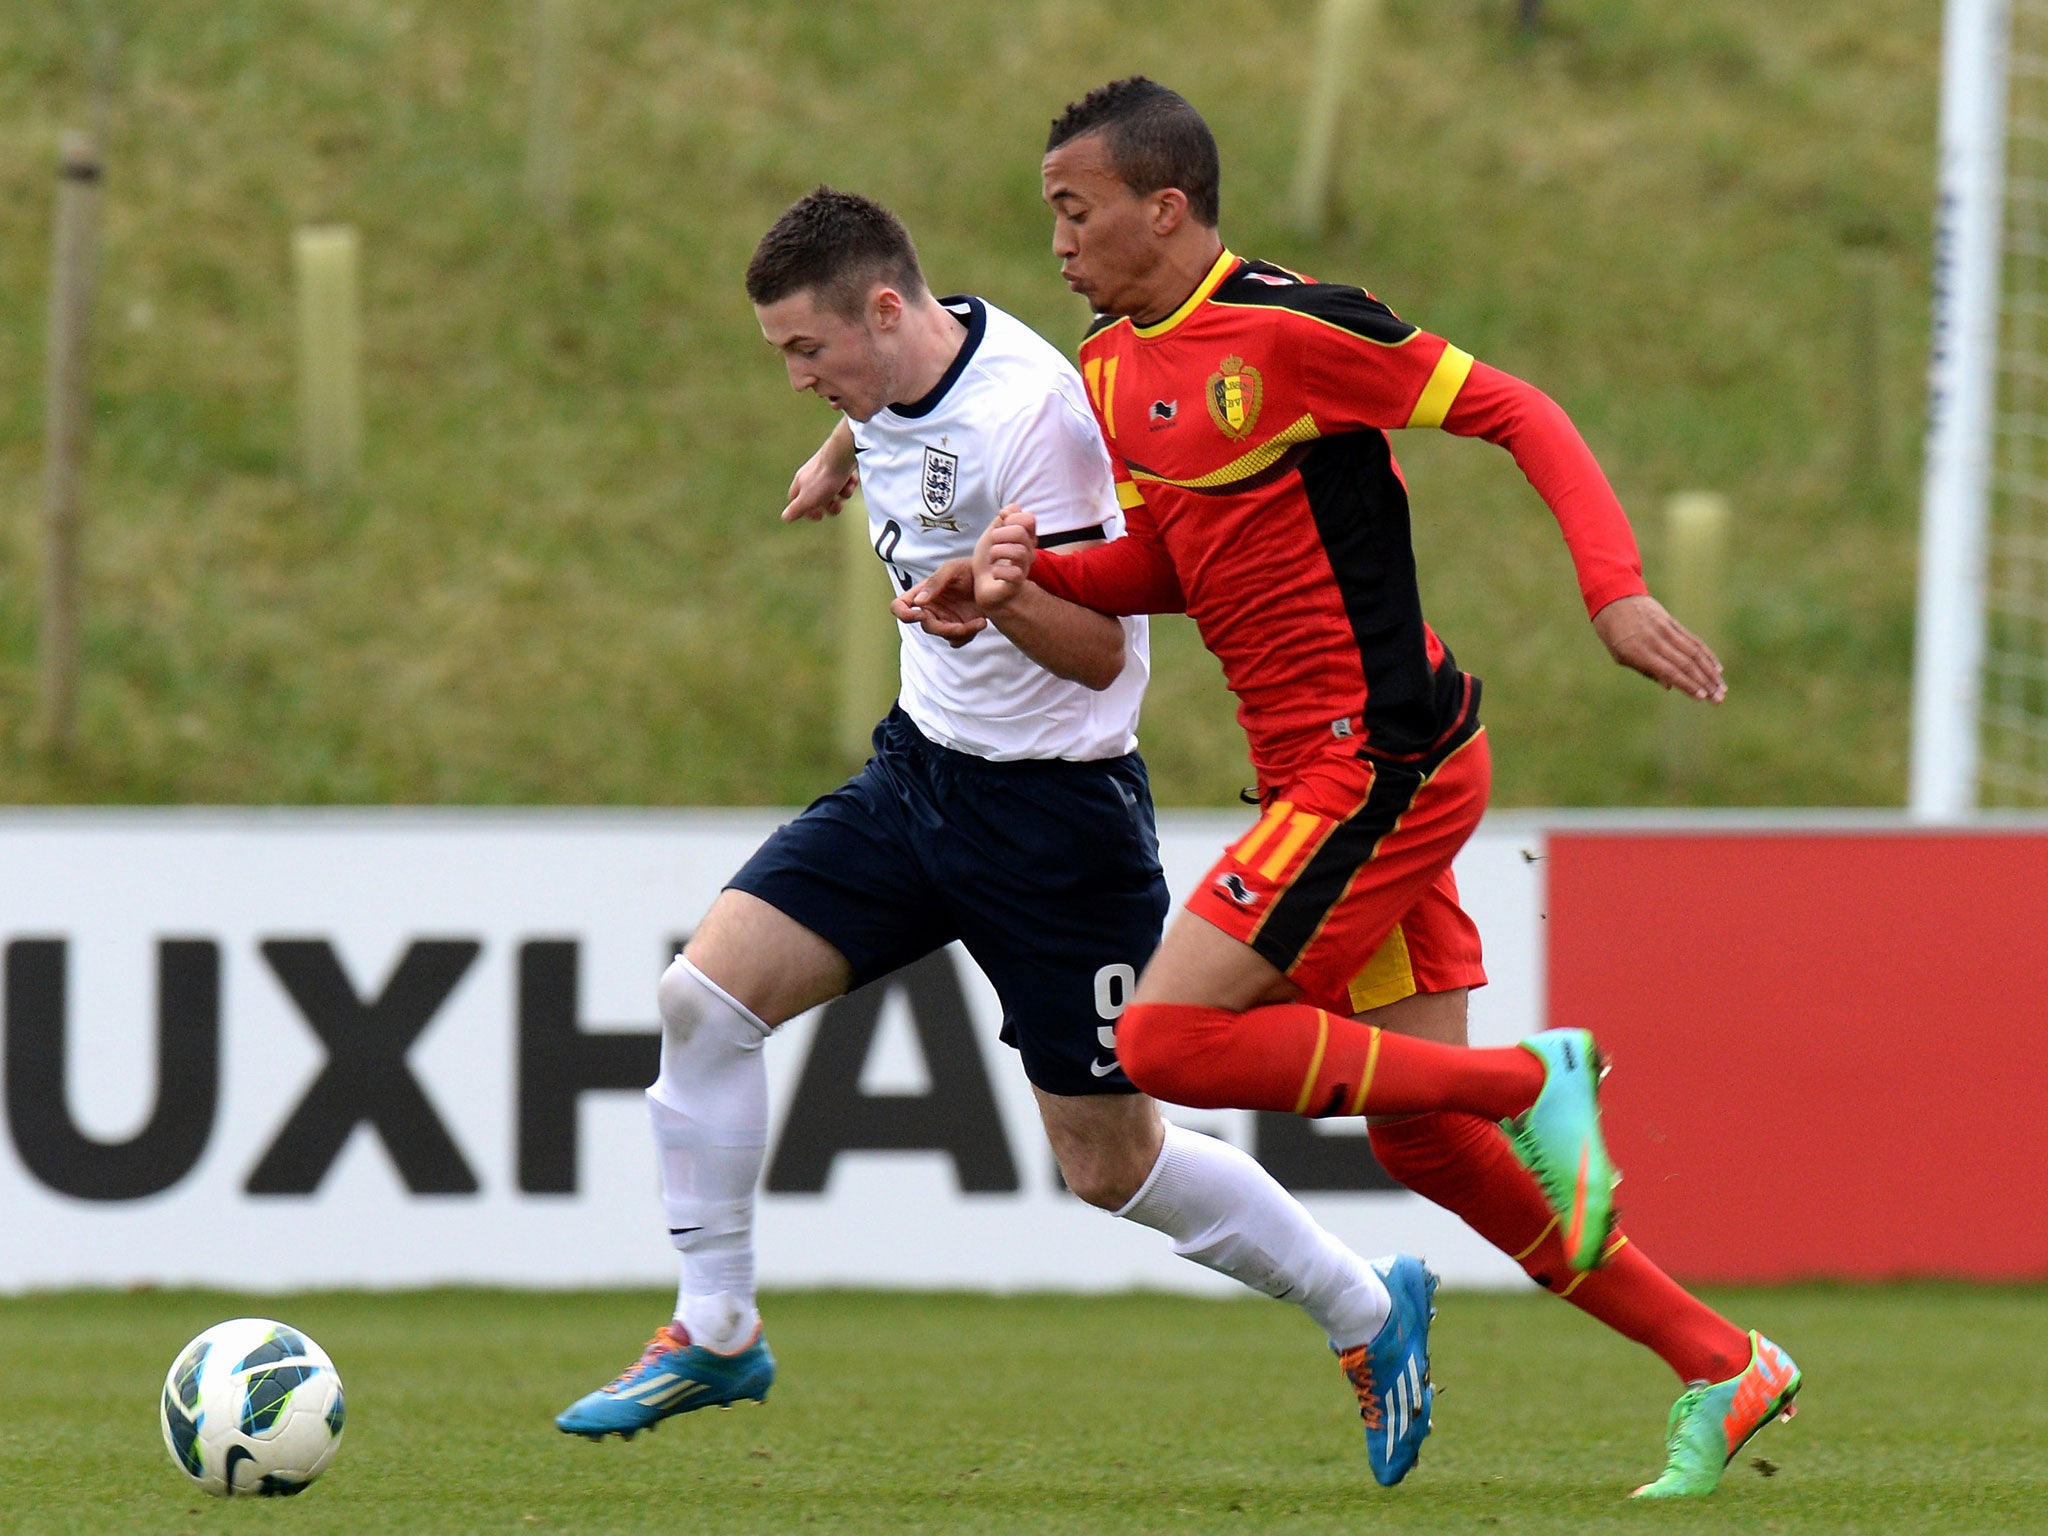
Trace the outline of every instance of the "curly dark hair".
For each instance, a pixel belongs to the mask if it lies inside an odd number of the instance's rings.
[[[1214,229],[1220,220],[1220,160],[1215,138],[1202,116],[1181,95],[1143,76],[1135,76],[1102,85],[1068,107],[1051,125],[1046,147],[1047,153],[1072,139],[1102,131],[1117,176],[1139,196],[1171,186],[1186,194],[1191,214],[1203,225]]]
[[[748,298],[759,307],[807,290],[814,291],[818,304],[848,319],[858,318],[876,281],[893,285],[909,299],[928,292],[912,240],[902,222],[890,211],[866,197],[821,186],[788,208],[761,239],[744,276]]]

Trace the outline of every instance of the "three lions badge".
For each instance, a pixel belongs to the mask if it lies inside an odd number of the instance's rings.
[[[957,494],[958,472],[958,455],[925,446],[924,450],[921,489],[925,511],[919,514],[919,523],[927,531],[942,529],[954,532],[962,531],[959,522],[950,515]]]

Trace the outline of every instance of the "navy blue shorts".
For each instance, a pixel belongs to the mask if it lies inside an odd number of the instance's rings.
[[[776,831],[728,884],[779,909],[841,951],[862,986],[958,939],[989,977],[1005,1009],[1001,1039],[1020,1051],[1028,1080],[1051,1094],[1134,1093],[1114,1055],[1114,1022],[1159,939],[1168,904],[1146,769],[1137,753],[1108,760],[991,762],[933,744],[896,708],[874,732],[875,754],[861,773]]]

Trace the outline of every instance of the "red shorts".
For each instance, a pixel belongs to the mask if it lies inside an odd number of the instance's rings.
[[[1485,984],[1477,927],[1459,905],[1450,864],[1484,813],[1490,780],[1490,754],[1482,729],[1429,762],[1392,765],[1334,751],[1282,787],[1254,828],[1228,848],[1186,904],[1188,909],[1256,950],[1296,983],[1301,1000],[1333,1012],[1356,1014],[1413,995]]]

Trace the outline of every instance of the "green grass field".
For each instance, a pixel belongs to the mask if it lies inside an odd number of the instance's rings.
[[[1658,1467],[1671,1386],[1660,1366],[1547,1298],[1447,1294],[1436,1331],[1436,1377],[1445,1390],[1420,1469],[1393,1492],[1372,1485],[1345,1384],[1296,1312],[1254,1301],[821,1293],[770,1297],[767,1312],[783,1375],[765,1407],[686,1416],[630,1443],[570,1441],[551,1428],[550,1414],[630,1359],[664,1307],[654,1293],[423,1292],[258,1298],[205,1293],[61,1294],[0,1301],[0,1529],[10,1533],[137,1531],[451,1532],[1054,1531],[1088,1532],[1616,1531],[1927,1532],[2037,1529],[2048,1499],[2048,1290],[1924,1286],[1721,1292],[1714,1300],[1792,1347],[1809,1377],[1798,1420],[1755,1439],[1711,1502],[1635,1507],[1624,1495]],[[294,1501],[216,1501],[193,1492],[162,1451],[154,1413],[162,1376],[185,1339],[226,1315],[284,1315],[332,1354],[349,1391],[341,1457],[318,1485]]]
[[[609,0],[577,6],[569,215],[548,225],[519,193],[532,72],[524,3],[489,0],[72,0],[11,7],[0,29],[0,478],[0,802],[802,804],[845,772],[832,743],[837,541],[773,522],[790,471],[829,425],[824,406],[791,398],[739,288],[752,244],[786,203],[822,180],[876,194],[906,215],[937,286],[978,290],[1066,343],[1085,320],[1056,277],[1036,176],[1046,123],[1070,97],[1139,69],[1181,87],[1212,120],[1224,151],[1224,232],[1237,249],[1371,286],[1403,314],[1549,389],[1574,413],[1639,522],[1652,583],[1662,581],[1664,498],[1700,486],[1728,494],[1737,513],[1727,613],[1700,623],[1728,661],[1732,688],[1689,779],[1665,771],[1661,698],[1611,665],[1588,631],[1556,530],[1505,454],[1427,433],[1405,438],[1428,612],[1487,692],[1500,804],[1898,805],[1903,795],[1940,5],[1934,0],[1548,0],[1536,34],[1517,32],[1510,0],[1389,0],[1344,128],[1340,221],[1321,239],[1292,234],[1283,215],[1313,55],[1313,3],[1156,0],[901,4],[899,0]],[[44,287],[57,133],[87,118],[88,11],[127,29],[111,109],[85,566],[86,668],[78,754],[55,762],[33,750]],[[306,495],[295,478],[291,230],[317,220],[354,223],[365,238],[368,448],[360,482],[331,500]],[[1184,621],[1165,622],[1142,737],[1162,804],[1231,805],[1248,769],[1219,675]]]

